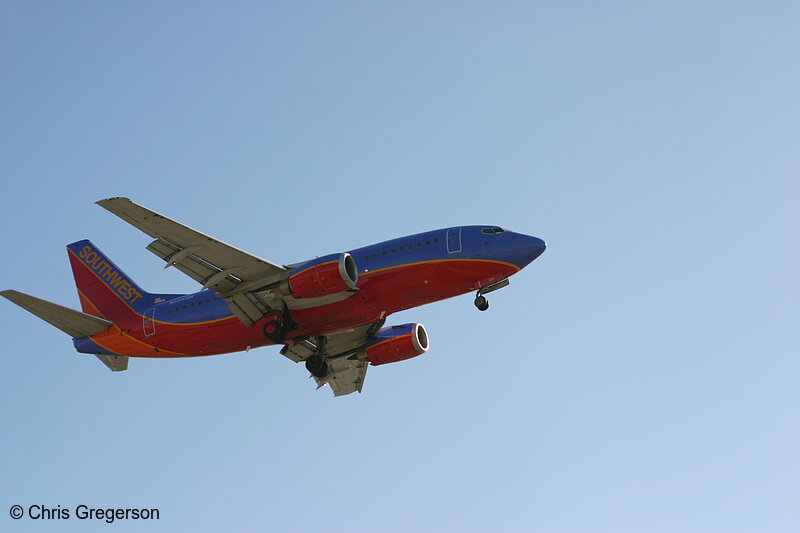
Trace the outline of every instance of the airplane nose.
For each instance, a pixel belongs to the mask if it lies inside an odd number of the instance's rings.
[[[539,238],[530,236],[532,237],[529,237],[530,241],[528,245],[530,252],[534,254],[533,259],[539,257],[545,250],[547,245],[545,241]]]
[[[521,245],[518,249],[519,259],[519,264],[522,268],[540,256],[546,250],[546,242],[539,238],[526,235],[520,235],[523,237]]]

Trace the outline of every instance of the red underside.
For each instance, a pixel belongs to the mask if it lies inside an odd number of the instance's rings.
[[[450,260],[402,266],[361,274],[358,281],[359,291],[345,301],[311,309],[291,311],[291,318],[300,328],[289,333],[290,337],[323,335],[344,329],[372,323],[392,313],[473,291],[475,282],[497,275],[507,277],[517,272],[519,268],[506,263],[482,260]],[[142,357],[171,357],[222,354],[272,344],[262,333],[263,323],[276,317],[268,316],[249,327],[245,326],[234,316],[199,324],[173,324],[156,322],[154,335],[144,337],[142,316],[132,312],[122,300],[84,267],[86,284],[92,283],[93,300],[103,292],[102,298],[104,310],[113,309],[115,316],[102,315],[85,294],[81,294],[81,302],[85,312],[109,318],[115,322],[115,328],[90,338],[96,343],[117,354]],[[109,306],[113,299],[118,302]]]

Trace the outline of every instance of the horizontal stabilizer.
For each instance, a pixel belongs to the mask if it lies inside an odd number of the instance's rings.
[[[125,356],[116,355],[112,355],[96,354],[96,357],[112,371],[116,372],[119,371],[125,371],[128,367],[129,357]]]
[[[88,337],[106,330],[114,324],[110,321],[55,304],[14,290],[0,291],[0,295],[52,325],[63,331],[74,338]]]

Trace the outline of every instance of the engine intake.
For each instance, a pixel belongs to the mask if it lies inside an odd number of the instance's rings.
[[[295,268],[289,278],[282,284],[281,289],[283,293],[299,299],[321,297],[339,293],[356,288],[358,277],[357,267],[353,258],[348,252],[321,257]]]
[[[363,358],[375,366],[409,359],[425,353],[429,347],[429,341],[427,331],[421,323],[411,323],[398,326],[394,326],[382,329],[372,338],[368,341],[365,347]]]

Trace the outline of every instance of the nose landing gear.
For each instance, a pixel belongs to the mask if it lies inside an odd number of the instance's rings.
[[[474,304],[480,311],[486,311],[489,307],[489,302],[484,295],[485,294],[509,285],[509,280],[505,278],[484,286],[483,287],[481,282],[476,283],[476,286],[481,288],[477,292]],[[497,279],[495,276],[493,279]]]

